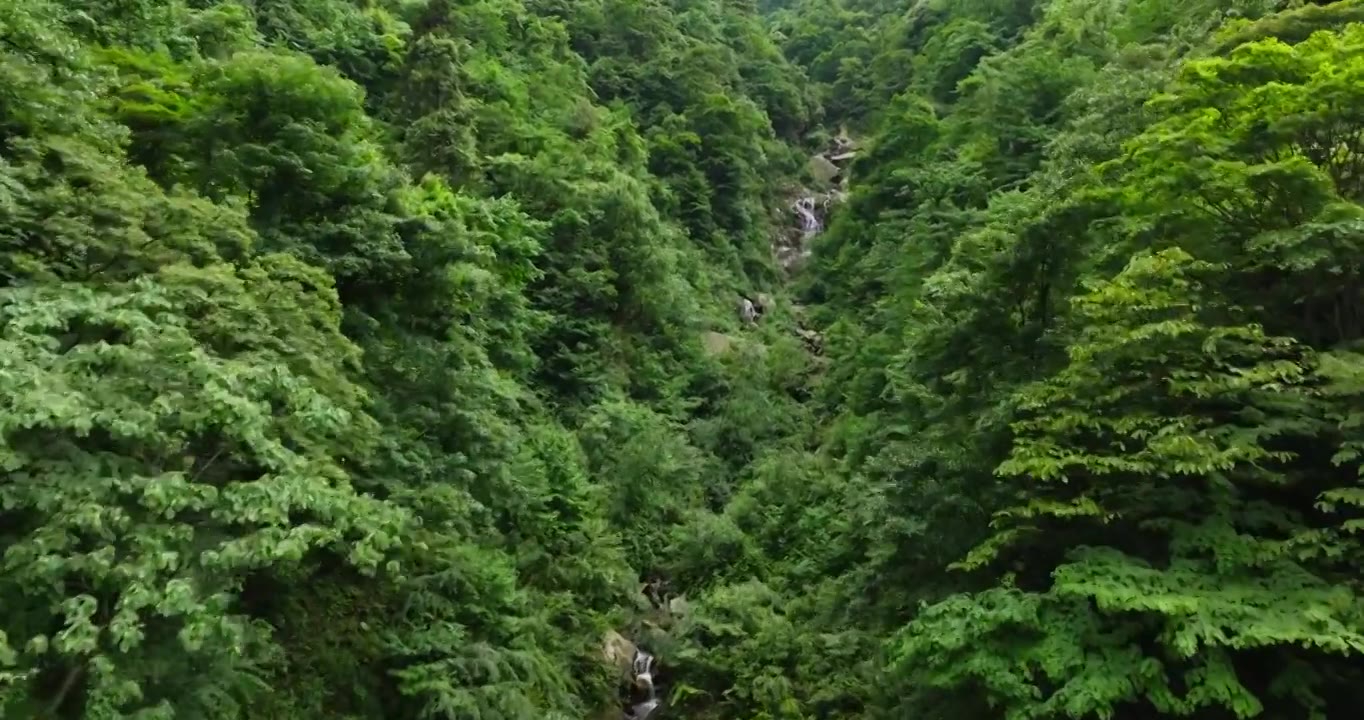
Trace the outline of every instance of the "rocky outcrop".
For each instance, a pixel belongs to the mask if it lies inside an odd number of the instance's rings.
[[[673,618],[682,618],[689,614],[691,609],[688,601],[682,595],[668,599],[668,613]]]
[[[790,204],[792,221],[784,230],[777,233],[772,242],[772,254],[779,267],[789,276],[798,271],[811,254],[810,243],[824,228],[832,207],[845,199],[848,179],[847,166],[856,156],[856,144],[842,130],[826,149],[812,156],[809,162],[810,175],[821,188],[814,190],[804,188],[792,194]]]
[[[807,165],[811,175],[819,184],[832,184],[837,182],[842,171],[840,167],[829,158],[821,154],[817,154],[811,158]]]
[[[637,646],[623,635],[615,631],[608,631],[603,638],[603,659],[612,667],[618,671],[618,677],[623,681],[633,681],[634,676],[632,672],[634,659],[638,651]]]
[[[630,695],[633,699],[628,703],[629,713],[614,710],[603,713],[602,718],[629,718],[633,720],[645,720],[659,707],[660,701],[654,678],[654,657],[618,632],[610,631],[603,637],[603,660],[617,672],[619,681],[630,688]]]
[[[797,327],[796,332],[809,352],[816,355],[822,354],[823,346],[823,338],[821,334],[815,331],[802,327]]]
[[[820,186],[838,186],[846,189],[848,178],[847,167],[857,155],[856,143],[842,131],[832,141],[828,147],[812,156],[807,164],[811,176]]]
[[[740,319],[746,324],[754,324],[758,316],[758,311],[754,303],[748,297],[741,297],[739,301],[738,308]]]

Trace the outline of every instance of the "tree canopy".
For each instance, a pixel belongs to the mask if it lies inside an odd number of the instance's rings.
[[[620,719],[632,692],[602,640],[620,632],[658,656],[659,717],[741,720],[1347,718],[1364,700],[1364,524],[1364,164],[1364,3],[1359,0],[574,0],[26,0],[0,6],[0,719]],[[816,198],[827,227],[794,277],[773,255],[796,221],[791,202]],[[855,156],[834,189],[806,163],[836,139]]]

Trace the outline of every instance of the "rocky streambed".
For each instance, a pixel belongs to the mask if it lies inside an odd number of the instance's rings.
[[[775,261],[788,277],[799,270],[812,252],[811,243],[824,229],[832,207],[847,198],[848,167],[857,154],[856,143],[844,133],[840,133],[825,149],[810,157],[807,168],[813,187],[798,188],[790,197],[789,208],[793,220],[784,231],[776,233],[772,240],[772,253]]]
[[[834,206],[845,199],[847,192],[847,167],[857,154],[855,143],[843,131],[827,147],[810,158],[808,170],[812,186],[794,189],[789,197],[789,219],[784,228],[774,234],[771,247],[774,261],[788,277],[799,270],[812,253],[811,243],[824,229]],[[603,716],[603,720],[657,720],[665,700],[664,684],[659,678],[661,664],[657,656],[644,647],[650,640],[636,632],[633,640],[622,632],[611,631],[603,639],[603,657],[616,671],[622,690],[620,707]],[[642,607],[649,607],[643,627],[652,630],[652,638],[666,637],[667,632],[686,615],[686,600],[680,597],[667,597],[662,580],[645,584],[640,595]],[[752,293],[739,297],[736,309],[744,325],[754,325],[775,308],[775,299],[767,293]],[[795,330],[811,353],[820,354],[824,338],[816,331],[805,327],[799,306],[789,308],[796,319]],[[736,338],[719,332],[711,331],[703,334],[702,341],[707,352],[713,354],[728,353]]]

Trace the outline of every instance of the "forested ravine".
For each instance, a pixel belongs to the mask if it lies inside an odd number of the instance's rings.
[[[0,0],[0,720],[1053,720],[1337,720],[1364,706],[1364,160],[1364,0]]]
[[[830,193],[818,194],[801,187],[790,207],[795,222],[786,227],[774,227],[772,244],[773,260],[782,270],[787,280],[793,278],[811,254],[810,245],[825,227],[824,217],[831,212],[833,203],[843,196]],[[603,656],[609,664],[619,664],[624,670],[623,660],[629,657],[628,670],[621,679],[628,680],[625,696],[625,720],[644,720],[655,715],[664,705],[659,686],[655,679],[656,657],[641,645],[612,629],[603,639]],[[644,619],[653,628],[661,631],[662,643],[668,645],[667,631],[672,625],[678,608],[686,606],[685,596],[673,596],[667,591],[668,583],[663,577],[644,581],[641,593],[648,603],[648,608],[666,620],[661,625]],[[742,295],[738,307],[739,320],[751,328],[759,323],[766,311],[773,308],[776,301],[769,293],[756,294],[756,301]],[[806,353],[819,352],[820,334],[803,326],[797,318],[793,331],[804,340]],[[851,141],[843,139],[835,147],[834,153],[842,153],[838,162],[843,163],[852,158]],[[818,153],[812,157],[812,162],[826,159],[829,153]],[[844,168],[835,168],[842,174]]]

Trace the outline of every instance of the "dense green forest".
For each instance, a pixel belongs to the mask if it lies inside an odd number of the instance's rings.
[[[1351,718],[1364,698],[1364,180],[1364,0],[0,0],[0,718],[71,720],[620,720],[938,720]]]

